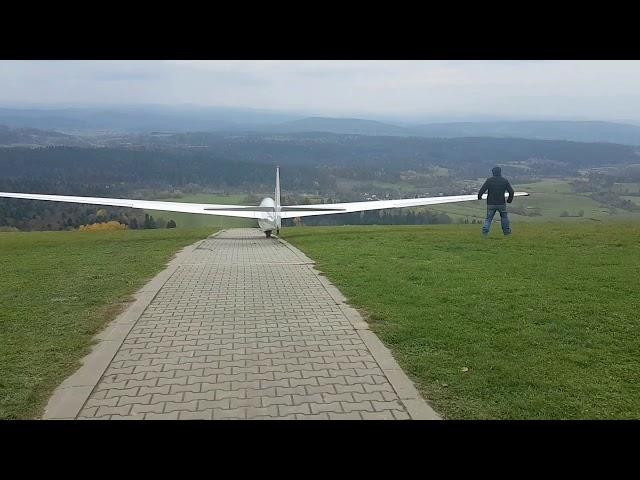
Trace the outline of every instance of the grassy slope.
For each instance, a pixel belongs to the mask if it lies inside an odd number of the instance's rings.
[[[286,238],[318,261],[318,266],[345,294],[353,304],[367,311],[371,325],[437,410],[450,418],[632,418],[640,417],[640,285],[638,281],[640,266],[640,225],[606,224],[520,224],[515,225],[513,237],[504,240],[496,224],[489,240],[481,240],[478,226],[290,228],[283,231]]]
[[[514,199],[513,205],[538,208],[542,214],[541,216],[524,216],[513,214],[513,218],[525,222],[546,222],[557,220],[579,222],[598,220],[623,219],[633,219],[640,220],[640,214],[627,212],[620,210],[613,216],[608,213],[608,209],[586,195],[573,192],[571,187],[566,181],[554,181],[550,180],[531,184],[519,184],[514,186],[515,191],[525,191],[532,194],[528,197],[518,197]],[[451,215],[475,217],[482,220],[486,213],[486,202],[468,202],[462,203],[432,207],[431,210],[437,210]],[[560,215],[564,210],[576,216],[580,210],[584,211],[584,218],[570,217],[561,219]]]
[[[41,414],[52,391],[60,382],[79,367],[79,359],[89,352],[91,339],[120,310],[122,302],[162,268],[174,253],[182,247],[205,237],[213,231],[209,228],[196,230],[185,229],[132,231],[100,233],[60,232],[0,233],[0,370],[0,419],[21,418],[33,418]]]

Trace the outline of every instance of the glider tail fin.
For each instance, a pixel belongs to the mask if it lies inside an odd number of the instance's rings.
[[[274,198],[276,209],[276,222],[278,233],[281,226],[281,220],[280,216],[281,206],[281,199],[280,180],[280,176],[279,167],[276,167],[276,177],[275,196],[275,200]]]

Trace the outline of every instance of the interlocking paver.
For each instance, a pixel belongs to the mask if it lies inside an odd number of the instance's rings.
[[[256,229],[232,229],[205,240],[185,257],[136,322],[78,416],[84,418],[208,419],[404,419],[411,418],[382,370],[342,309],[311,267],[309,261],[281,242],[267,238]]]

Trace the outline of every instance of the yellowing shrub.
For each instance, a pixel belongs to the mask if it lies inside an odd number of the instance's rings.
[[[88,232],[96,232],[113,231],[126,230],[127,226],[116,221],[110,221],[108,222],[91,224],[87,225],[82,225],[79,227],[79,231]]]

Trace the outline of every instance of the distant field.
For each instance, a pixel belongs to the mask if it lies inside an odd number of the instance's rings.
[[[89,350],[91,339],[109,320],[115,317],[126,298],[162,269],[171,256],[179,249],[211,234],[215,228],[187,229],[132,230],[106,233],[56,232],[0,233],[0,359],[0,419],[28,419],[41,415],[48,399],[55,387],[80,366],[79,361]]]
[[[532,222],[567,221],[572,222],[622,220],[640,220],[640,212],[628,212],[618,209],[614,215],[610,214],[608,209],[585,195],[575,193],[566,181],[544,181],[531,184],[517,184],[513,186],[516,191],[526,191],[532,195],[528,197],[516,197],[511,205],[535,208],[539,209],[541,216],[526,216],[513,213],[510,216],[518,222]],[[429,210],[447,213],[455,218],[464,217],[483,219],[486,214],[486,201],[481,201],[430,207]],[[566,211],[572,217],[563,217],[559,216]],[[577,216],[580,211],[584,212],[582,217]]]
[[[613,223],[520,224],[512,237],[504,239],[497,228],[486,241],[481,239],[478,225],[449,225],[390,227],[287,228],[282,235],[318,262],[318,266],[345,294],[353,305],[365,311],[372,329],[380,336],[437,411],[449,418],[472,419],[612,419],[640,417],[640,287],[640,224]]]
[[[162,217],[165,222],[172,218],[176,223],[178,228],[201,228],[205,227],[221,229],[239,227],[252,227],[258,225],[255,221],[248,219],[237,218],[196,214],[170,212],[154,211],[145,211],[156,219]],[[190,194],[178,199],[157,199],[162,200],[178,202],[204,203],[221,204],[245,204],[246,195],[226,195],[228,196],[205,194]]]
[[[618,183],[614,185],[613,191],[620,194],[631,193],[640,193],[640,183],[637,182],[633,183]]]
[[[372,187],[378,189],[393,189],[407,194],[414,193],[418,190],[414,186],[405,182],[399,183],[392,183],[377,181],[363,181],[347,179],[339,179],[335,182],[339,188],[350,190],[357,188],[361,189],[363,188]]]
[[[628,200],[640,206],[640,196],[621,196],[622,199]]]
[[[514,199],[513,208],[522,207],[528,210],[536,209],[542,214],[538,216],[527,216],[511,212],[511,218],[518,222],[547,222],[551,221],[578,222],[609,221],[613,220],[640,221],[640,212],[629,212],[619,209],[613,215],[608,208],[585,195],[576,193],[566,180],[547,180],[530,184],[517,184],[513,187],[518,191],[526,191],[532,194],[528,197],[518,197]],[[209,226],[216,228],[251,227],[257,225],[253,220],[166,212],[148,212],[156,218],[161,217],[165,222],[169,219],[174,219],[179,227],[192,228]],[[476,201],[455,204],[436,206],[425,208],[431,211],[446,213],[455,221],[461,218],[483,220],[486,214],[486,201]],[[166,199],[171,201],[205,203],[234,204],[246,204],[246,196],[242,195],[223,196],[206,194],[185,195],[182,199]],[[386,188],[395,189],[405,194],[416,193],[414,187],[405,183],[364,182],[339,179],[338,184],[343,188],[361,188],[363,184],[370,184],[377,188]],[[640,184],[617,184],[615,190],[634,192],[640,188]],[[622,197],[640,205],[640,197]],[[438,194],[437,189],[431,189],[433,197]],[[570,216],[561,216],[566,211]]]

